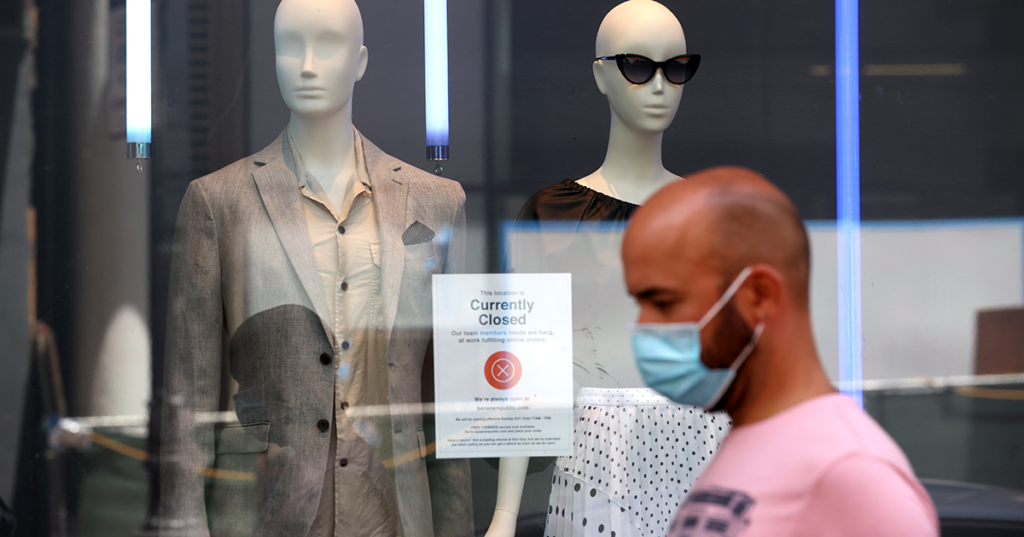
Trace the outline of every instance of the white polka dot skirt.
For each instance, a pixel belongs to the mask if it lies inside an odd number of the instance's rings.
[[[694,407],[678,405],[649,389],[614,389],[582,388],[575,407],[574,454],[557,458],[552,484],[545,530],[545,537],[598,537],[665,536],[675,514],[699,473],[706,467],[728,430],[728,418],[725,414],[709,413]]]

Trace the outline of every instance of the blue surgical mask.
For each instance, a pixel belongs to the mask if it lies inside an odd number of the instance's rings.
[[[736,373],[754,349],[763,330],[763,323],[758,324],[750,341],[730,367],[723,369],[710,369],[701,362],[701,345],[700,332],[721,310],[729,301],[751,273],[753,268],[749,267],[741,272],[719,300],[703,317],[699,322],[673,323],[650,323],[634,324],[631,328],[634,351],[639,369],[646,383],[652,388],[675,402],[710,409],[716,405],[735,378]]]

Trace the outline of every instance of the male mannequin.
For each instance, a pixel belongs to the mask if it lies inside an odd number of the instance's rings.
[[[457,183],[435,177],[387,156],[352,128],[351,96],[368,63],[360,12],[353,0],[282,0],[274,23],[278,81],[292,117],[283,134],[263,151],[192,183],[179,210],[171,281],[162,464],[162,517],[191,535],[406,535],[466,535],[473,532],[467,461],[432,460],[428,476],[428,449],[419,402],[431,371],[423,366],[430,349],[430,275],[461,270],[465,252],[464,192]],[[222,362],[226,359],[239,391],[232,397],[239,424],[214,433],[201,414],[218,410]],[[230,340],[228,356],[221,356],[223,332]],[[206,486],[197,474],[215,477]]]
[[[624,223],[641,202],[680,177],[666,170],[662,162],[662,138],[678,110],[684,86],[669,82],[660,68],[646,84],[634,84],[625,78],[614,61],[599,59],[592,65],[597,88],[607,97],[612,116],[607,154],[601,168],[586,177],[545,188],[532,198],[520,213],[520,221],[568,220]],[[593,288],[592,271],[577,272],[568,267],[600,264],[578,259],[581,253],[593,251],[599,259],[609,252],[618,253],[619,235],[588,234],[582,226],[574,232],[572,246],[560,249],[569,257],[544,268],[573,272],[574,302],[574,331],[586,337],[574,338],[574,388],[583,388],[577,399],[577,408],[592,402],[582,397],[592,388],[643,387],[631,355],[628,350],[625,319],[619,331],[595,321],[593,326],[579,326],[596,309],[632,310],[633,304],[608,304],[609,290]],[[652,0],[629,0],[612,9],[602,22],[596,40],[596,59],[629,53],[660,61],[687,54],[685,36],[677,18],[663,5]],[[618,535],[647,534],[657,524],[667,531],[668,515],[649,520],[650,527],[631,527],[628,517],[603,525],[591,518],[588,526],[583,512],[557,513],[556,490],[571,484],[559,476],[562,471],[575,475],[574,457],[558,458],[545,535],[593,534]],[[500,459],[498,499],[488,537],[513,536],[529,459],[520,457]],[[625,395],[630,404],[659,405],[666,404],[646,390],[618,390],[614,397]],[[672,421],[707,424],[704,414],[675,407],[665,412],[685,412],[687,417]],[[615,291],[628,301],[621,283],[621,266],[616,264]],[[580,430],[578,411],[575,447],[581,446],[580,436],[596,436]],[[716,434],[703,445],[715,450],[721,436]],[[583,497],[603,498],[609,491],[596,491]],[[689,483],[679,483],[679,493],[684,495]],[[576,526],[580,531],[563,531],[565,525]],[[703,464],[698,453],[693,467]],[[659,501],[648,497],[651,509]],[[562,526],[553,524],[553,518],[563,521]],[[582,490],[587,483],[572,484]],[[618,502],[622,499],[609,496],[609,501]],[[582,288],[579,282],[591,278]],[[680,481],[688,480],[690,476],[682,475]],[[578,207],[586,207],[586,212],[580,213]]]

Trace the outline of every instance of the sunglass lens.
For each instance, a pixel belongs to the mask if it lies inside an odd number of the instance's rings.
[[[666,78],[670,82],[678,85],[686,83],[693,75],[696,71],[699,64],[699,57],[694,56],[692,57],[684,57],[675,59],[667,62],[663,70]]]
[[[654,71],[654,63],[650,60],[646,58],[638,56],[624,56],[619,65],[623,75],[628,81],[634,84],[641,84],[645,83],[652,78]]]

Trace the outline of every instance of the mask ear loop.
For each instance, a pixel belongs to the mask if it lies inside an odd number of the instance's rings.
[[[763,332],[764,326],[764,322],[759,322],[755,329],[750,341],[730,367],[734,372],[738,372],[739,369],[745,361],[752,353],[758,342]]]
[[[750,355],[756,346],[760,338],[764,328],[764,322],[759,322],[755,329],[750,341],[730,367],[729,369],[732,373],[732,380],[722,384],[713,396],[701,407],[708,409],[714,407],[732,383],[738,370]]]
[[[732,297],[749,276],[752,273],[753,267],[746,267],[735,279],[730,286],[715,305],[704,315],[698,323],[698,328],[703,329],[710,320],[714,318]]]

